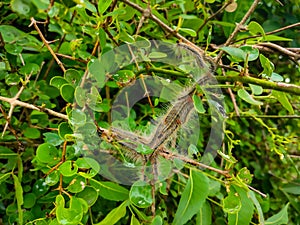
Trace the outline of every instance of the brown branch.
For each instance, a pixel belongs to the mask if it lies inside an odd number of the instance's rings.
[[[261,0],[254,0],[254,1],[249,9],[245,15],[242,19],[236,26],[234,30],[230,35],[226,42],[225,42],[224,46],[229,46],[229,45],[241,29],[244,28],[244,24],[245,24],[247,20],[253,12],[260,1]],[[216,59],[216,65],[219,62],[224,52],[224,51],[221,50],[218,55]]]
[[[31,24],[28,26],[31,27],[33,25],[36,30],[38,33],[44,44],[50,52],[53,57],[64,73],[66,70],[63,65],[61,61],[58,58],[53,50],[49,44],[49,41],[46,40],[42,33],[37,24],[37,22],[32,16],[31,19]]]
[[[255,46],[261,46],[266,47],[277,50],[278,51],[284,54],[294,58],[296,59],[300,58],[300,54],[295,53],[285,48],[273,43],[260,43]]]
[[[11,98],[0,96],[0,101],[4,101],[10,103],[11,105],[20,106],[26,108],[48,113],[50,115],[52,115],[61,118],[65,120],[69,120],[68,119],[67,115],[63,114],[60,113],[47,108],[40,107],[27,103],[17,100],[13,98]]]

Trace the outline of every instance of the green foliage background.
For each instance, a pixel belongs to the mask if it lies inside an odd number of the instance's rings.
[[[247,81],[238,79],[243,75],[266,81],[271,85],[277,82],[286,82],[300,86],[299,55],[300,37],[299,33],[300,5],[297,0],[284,1],[262,0],[251,14],[232,42],[223,46],[235,27],[248,11],[253,1],[236,0],[237,8],[229,12],[221,8],[228,2],[220,0],[195,0],[149,1],[151,13],[193,43],[205,50],[206,54],[215,60],[222,49],[224,53],[215,74],[219,78],[225,97],[227,114],[224,145],[213,166],[230,172],[230,179],[209,170],[202,171],[188,166],[156,190],[154,217],[152,203],[151,186],[123,186],[105,179],[98,174],[97,168],[102,166],[91,160],[88,164],[73,147],[72,128],[67,119],[71,120],[74,94],[77,85],[95,59],[104,53],[120,45],[141,40],[155,39],[175,43],[180,39],[165,31],[162,26],[122,1],[102,0],[97,1],[45,0],[5,0],[0,2],[0,86],[1,106],[0,123],[4,132],[0,142],[0,224],[203,224],[300,224],[299,127],[299,86],[292,94],[289,86],[280,91],[261,85],[250,85]],[[109,112],[115,93],[136,78],[136,70],[133,66],[131,77],[111,77],[100,94],[103,102],[99,103],[98,125],[109,128]],[[227,87],[233,91],[240,116],[236,111]],[[270,34],[266,33],[292,24],[296,26]],[[146,1],[132,1],[144,9],[148,8]],[[55,52],[62,65],[59,65],[45,44]],[[145,104],[142,108],[147,116],[151,115],[151,109]],[[140,206],[137,197],[148,203],[147,207]],[[248,185],[263,193],[266,197],[250,189]],[[174,78],[169,67],[169,74],[164,75]],[[230,76],[238,82],[226,80]],[[162,75],[154,70],[153,75]],[[200,137],[205,141],[205,133]],[[142,70],[147,68],[141,63]],[[39,36],[38,29],[44,37]],[[271,43],[277,46],[265,45]]]

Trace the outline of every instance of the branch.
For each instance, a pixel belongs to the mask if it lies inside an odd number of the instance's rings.
[[[215,76],[216,80],[220,82],[239,82],[247,84],[254,84],[259,85],[264,88],[267,88],[297,95],[300,95],[300,86],[293,84],[289,84],[281,82],[274,82],[266,80],[256,78],[248,76]],[[186,77],[189,75],[183,72],[164,69],[158,68],[150,68],[148,69],[138,71],[138,74],[150,72],[154,72],[171,75],[172,76]]]
[[[27,103],[17,100],[13,98],[11,98],[0,96],[0,101],[4,101],[7,102],[12,105],[19,106],[30,109],[36,110],[41,112],[45,112],[51,115],[61,118],[65,120],[69,120],[68,119],[67,115],[63,114],[60,113],[47,108],[40,107]]]
[[[30,28],[33,24],[34,27],[38,33],[44,44],[48,49],[53,57],[56,61],[58,65],[59,65],[63,72],[67,71],[66,70],[63,65],[61,61],[58,58],[55,53],[50,46],[48,41],[45,38],[37,25],[37,21],[32,17],[31,18],[31,24],[29,26]]]
[[[261,46],[270,48],[275,49],[280,52],[291,57],[295,58],[296,61],[299,57],[300,59],[300,54],[295,53],[285,48],[273,43],[260,43],[255,46]]]
[[[251,6],[245,15],[240,22],[240,23],[237,24],[234,30],[230,35],[226,42],[225,42],[224,46],[229,46],[229,45],[235,37],[239,31],[243,28],[247,20],[253,12],[260,1],[261,0],[254,0],[253,4]],[[220,51],[216,59],[216,63],[217,65],[222,56],[224,52],[225,51]]]

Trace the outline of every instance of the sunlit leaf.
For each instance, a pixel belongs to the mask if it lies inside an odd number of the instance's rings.
[[[288,208],[289,204],[286,204],[284,208],[279,212],[266,220],[265,223],[267,225],[276,225],[287,224],[289,220],[288,213]]]

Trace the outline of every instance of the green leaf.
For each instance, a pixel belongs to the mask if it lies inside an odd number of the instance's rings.
[[[136,206],[142,208],[146,208],[152,205],[153,201],[152,196],[152,186],[147,183],[143,181],[136,181],[131,187],[129,195],[130,201]]]
[[[229,214],[236,214],[240,211],[241,207],[241,200],[237,193],[235,193],[232,191],[231,190],[228,194],[228,195],[223,201],[223,211]]]
[[[282,187],[282,189],[284,192],[296,195],[300,195],[300,182],[299,180],[297,181],[293,181],[292,183],[284,184]]]
[[[74,99],[74,95],[75,89],[72,85],[67,83],[68,84],[63,84],[60,88],[60,94],[65,101],[69,103],[73,103]]]
[[[1,174],[0,177],[0,184],[6,180],[10,177],[11,173],[7,173],[5,174]]]
[[[270,61],[268,58],[261,54],[260,53],[259,57],[261,65],[262,66],[264,70],[263,70],[262,74],[267,76],[270,77],[271,77],[272,74],[274,69],[274,64],[271,62]]]
[[[65,208],[65,201],[63,196],[61,195],[57,195],[56,198],[56,217],[58,221],[60,224],[69,225],[78,225],[82,219],[83,215],[83,208],[82,203],[79,199],[75,197],[71,197],[70,202],[70,206],[69,208]]]
[[[76,176],[69,182],[69,186],[68,184],[67,190],[72,193],[77,193],[81,192],[85,189],[86,185],[86,179],[82,177],[77,175],[78,176]]]
[[[77,168],[88,169],[90,170],[87,172],[79,172],[78,174],[85,178],[91,178],[98,174],[99,170],[100,170],[100,166],[98,162],[95,159],[86,157],[84,158],[80,158],[76,160],[75,164],[79,167]]]
[[[166,58],[167,56],[167,54],[162,52],[151,52],[148,57],[153,59]]]
[[[59,76],[56,76],[52,78],[51,77],[50,84],[51,85],[59,89],[61,88],[61,86],[68,83],[64,78]]]
[[[266,220],[265,225],[275,225],[288,224],[289,219],[288,216],[288,210],[287,212],[289,204],[290,203],[286,204],[284,208],[278,213],[274,215]]]
[[[106,199],[114,201],[120,201],[127,200],[129,197],[129,191],[125,188],[115,183],[107,181],[99,181],[92,179],[90,181],[90,185],[96,189],[99,193],[99,195]]]
[[[193,95],[192,97],[194,105],[195,108],[198,113],[202,113],[202,114],[206,112],[206,111],[202,103],[202,102],[201,98],[197,95]]]
[[[137,148],[136,149],[137,152],[143,154],[143,155],[147,155],[152,154],[154,150],[152,149],[147,145],[142,144],[138,144]]]
[[[241,46],[240,49],[241,49],[245,52],[248,57],[248,61],[252,61],[256,60],[259,56],[259,50],[256,48],[251,47],[253,46]]]
[[[40,70],[40,69],[39,65],[32,63],[28,63],[22,67],[21,68],[19,72],[21,73],[19,74],[27,75],[31,74],[32,75],[37,74]]]
[[[35,139],[39,138],[41,134],[39,130],[40,129],[28,127],[24,130],[24,136],[27,138],[31,139]]]
[[[34,16],[37,12],[37,8],[30,2],[32,1],[26,0],[12,0],[11,3],[12,10],[28,18],[31,16]]]
[[[77,70],[73,69],[69,69],[65,71],[64,76],[65,80],[70,84],[75,87],[80,84],[81,79],[81,75],[80,74]]]
[[[254,95],[261,95],[263,92],[263,88],[262,87],[257,85],[249,84],[249,88],[250,87],[253,94]]]
[[[161,217],[162,216],[156,215],[151,224],[152,225],[163,225],[163,221]]]
[[[250,190],[249,195],[252,201],[256,207],[259,217],[259,224],[265,224],[263,213],[261,206],[255,195],[255,194],[252,190],[251,192]]]
[[[173,221],[173,225],[185,224],[186,222],[192,218],[192,216],[196,214],[202,208],[205,201],[208,196],[209,192],[209,187],[208,178],[203,174],[201,172],[195,171],[191,169],[190,172],[190,176],[180,199],[178,207]]]
[[[293,39],[279,36],[275,35],[267,35],[264,37],[264,41],[271,41],[269,42],[278,41],[289,41],[287,42],[293,41]]]
[[[99,223],[93,225],[113,225],[115,224],[122,218],[126,215],[126,208],[128,204],[128,201],[124,201],[121,205],[114,209],[110,211],[108,215]]]
[[[42,134],[45,136],[44,141],[55,146],[57,146],[63,143],[63,139],[61,139],[59,135],[57,133],[47,132]]]
[[[130,225],[140,225],[140,223],[136,217],[135,218],[134,213],[131,217],[131,220]]]
[[[104,61],[94,60],[89,63],[89,71],[96,80],[97,81],[97,85],[99,88],[103,88],[105,84],[106,75],[105,72],[105,63]],[[105,59],[108,57],[104,57]]]
[[[44,143],[38,146],[36,153],[37,160],[43,163],[49,163],[54,164],[59,161],[59,157],[58,150],[56,147],[51,144],[47,143]]]
[[[246,190],[238,186],[234,185],[233,185],[231,190],[234,194],[239,196],[241,203],[241,207],[237,214],[228,214],[228,225],[237,225],[235,224],[242,225],[249,225],[254,213],[254,207],[253,203]]]
[[[293,108],[288,99],[286,93],[274,90],[272,90],[272,94],[281,104],[285,109],[289,111],[290,114],[294,114],[294,112]]]
[[[100,14],[103,14],[108,8],[112,2],[112,0],[99,0],[98,5],[98,10]]]
[[[93,204],[94,205],[98,198],[98,193],[95,189],[95,188],[88,186],[86,187],[85,187],[83,191],[79,192],[76,196],[77,197],[84,199],[87,203],[90,208]]]
[[[230,55],[234,60],[239,62],[241,61],[245,61],[246,57],[246,54],[242,49],[233,47],[228,47],[227,46],[219,48],[224,51]]]
[[[36,197],[34,193],[28,193],[24,195],[24,208],[30,209],[31,208],[35,205],[36,201]]]
[[[250,172],[246,167],[242,167],[244,168],[240,169],[237,175],[237,178],[241,180],[242,182],[246,184],[250,184],[252,182],[252,178],[253,176]]]
[[[56,170],[47,175],[47,177],[45,179],[45,183],[50,186],[52,186],[58,183],[59,179],[59,172]]]
[[[212,223],[212,210],[210,205],[206,200],[203,206],[197,214],[196,220],[196,224],[201,225],[211,225]]]
[[[73,132],[71,128],[67,122],[63,122],[59,124],[58,128],[58,132],[59,136],[63,139],[66,139],[66,135],[71,134],[73,134]]]
[[[23,202],[23,189],[21,184],[17,176],[13,174],[12,174],[14,182],[15,191],[15,195],[17,200],[18,216],[19,224],[23,224],[23,212],[22,208]]]
[[[196,37],[197,35],[196,31],[192,29],[188,28],[180,28],[179,31],[181,31],[193,37]]]
[[[74,96],[75,100],[78,105],[78,106],[82,107],[84,106],[86,102],[86,98],[87,94],[85,89],[79,86],[78,85],[75,89]]]
[[[265,32],[261,25],[258,23],[254,21],[251,21],[247,27],[250,33],[250,34],[254,35],[261,34],[264,38],[265,36]]]
[[[23,49],[21,46],[14,44],[5,44],[4,49],[5,47],[5,49],[8,53],[13,55],[17,55],[21,53]]]
[[[69,160],[67,161],[66,161],[61,165],[59,166],[59,170],[62,175],[68,177],[75,175],[77,173],[78,167],[76,164]]]
[[[263,105],[263,103],[254,99],[253,98],[245,89],[241,89],[239,90],[238,91],[238,96],[242,99],[250,104],[255,105]]]

